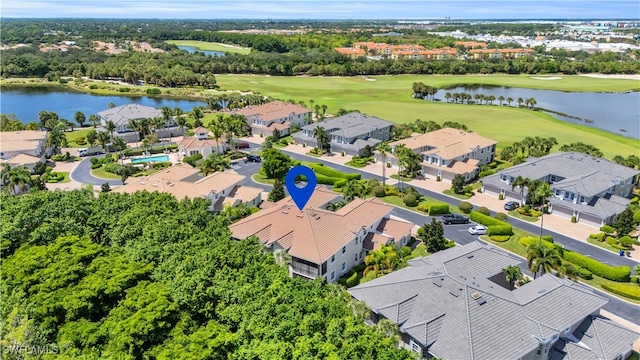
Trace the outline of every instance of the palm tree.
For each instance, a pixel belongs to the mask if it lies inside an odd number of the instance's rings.
[[[184,113],[184,111],[179,107],[175,107],[173,110],[173,114],[175,118],[177,118],[181,117]]]
[[[391,147],[388,142],[383,142],[383,143],[378,144],[377,149],[380,154],[382,162],[382,184],[383,188],[384,188],[386,180],[387,154],[391,153],[392,152]]]
[[[109,102],[107,105],[110,109],[115,107],[115,104],[113,102]]]
[[[539,273],[542,275],[552,270],[557,269],[562,265],[562,262],[558,252],[555,248],[549,248],[540,244],[533,244],[528,247],[527,252],[527,259],[528,267],[533,274],[535,279]]]
[[[535,98],[531,98],[527,100],[529,105],[529,108],[533,108],[537,103],[537,102]]]
[[[505,97],[501,95],[498,98],[499,102],[499,106],[502,106],[503,101],[504,103]]]
[[[525,101],[520,97],[517,99],[518,107],[521,107],[523,102]]]
[[[545,206],[547,198],[553,195],[551,187],[548,183],[544,182],[535,188],[535,196],[536,200],[538,199],[542,199],[541,212],[540,235],[539,240],[539,244],[541,243],[542,239],[543,228],[544,214],[546,210]]]
[[[113,134],[115,130],[116,132],[117,126],[114,121],[110,120],[108,120],[105,124],[105,130],[106,130],[110,133],[111,137],[112,138],[113,138]]]
[[[100,123],[100,117],[97,115],[93,114],[89,116],[88,120],[89,124],[91,124],[95,129]]]
[[[208,158],[204,160],[201,166],[201,170],[204,176],[206,176],[214,172],[223,171],[230,168],[230,164],[229,160],[221,155],[216,153],[211,153]]]
[[[522,278],[522,274],[520,269],[518,266],[510,265],[505,268],[501,270],[505,275],[507,281],[509,285],[511,290],[515,289],[514,288],[515,283],[521,278]]]
[[[525,200],[524,194],[525,188],[526,188],[530,187],[532,183],[531,179],[527,178],[523,178],[522,176],[518,176],[511,184],[513,191],[515,187],[519,187],[520,191],[520,193],[521,203],[524,204],[526,199]]]
[[[97,137],[97,141],[101,144],[102,148],[106,150],[107,148],[106,144],[110,142],[111,138],[111,137],[108,132],[104,132],[100,131],[102,132],[98,132]]]
[[[21,166],[13,168],[6,164],[3,168],[2,177],[2,181],[7,187],[11,194],[16,195],[28,189],[33,183],[30,172],[26,167]]]
[[[117,151],[121,153],[117,156],[122,159],[122,165],[124,160],[122,157],[122,153],[127,147],[126,141],[121,137],[115,137],[112,141],[112,147]]]
[[[220,151],[220,144],[222,136],[224,132],[223,125],[222,127],[222,122],[224,117],[220,114],[217,119],[212,122],[209,127],[209,130],[213,133],[213,137],[215,138],[218,151],[218,153],[222,153],[222,151]]]
[[[344,185],[343,190],[343,196],[346,201],[350,201],[357,197],[363,197],[365,193],[365,186],[354,179],[355,180],[350,180]]]
[[[86,122],[86,118],[84,113],[80,111],[77,111],[74,115],[74,120],[78,123],[80,127],[84,127],[84,123]]]
[[[316,139],[318,147],[320,150],[321,154],[324,153],[325,147],[326,147],[328,152],[328,145],[330,140],[329,135],[326,130],[322,127],[319,126],[314,129],[313,134],[313,135]]]
[[[508,104],[509,107],[512,101],[513,102],[514,99],[511,97],[507,97],[506,100]]]
[[[173,110],[169,107],[167,106],[163,106],[161,109],[163,116],[164,120],[168,122],[171,118],[173,114]]]
[[[447,102],[449,102],[452,97],[452,96],[450,92],[446,92],[444,96]]]
[[[182,134],[184,134],[184,130],[187,124],[187,120],[186,117],[180,116],[181,117],[176,117],[176,123],[181,131]]]
[[[61,147],[67,146],[67,140],[65,135],[62,130],[65,124],[59,124],[49,131],[46,138],[45,143],[46,147],[51,148],[53,153],[59,153]]]
[[[140,126],[141,119],[131,119],[126,126],[130,129],[137,132],[141,125]],[[138,142],[140,139],[141,138],[139,132],[138,135],[136,139],[136,148],[138,148]]]
[[[495,96],[491,95],[490,95],[486,97],[486,100],[491,106],[494,100],[495,102]]]

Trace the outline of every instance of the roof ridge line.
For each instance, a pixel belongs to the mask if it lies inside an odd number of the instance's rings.
[[[594,329],[596,333],[596,337],[598,340],[598,345],[599,345],[602,352],[603,357],[606,358],[606,352],[602,343],[598,329],[598,328],[594,320],[595,320],[592,316],[592,322]]]
[[[474,359],[474,354],[472,337],[471,322],[470,315],[469,302],[468,285],[467,287],[465,283],[465,300],[466,314],[468,327],[470,354],[470,359]]]
[[[306,218],[311,234],[313,238],[313,246],[319,259],[322,259],[318,246],[318,242],[316,240],[315,232],[313,227],[309,218],[310,214],[307,212],[302,216]],[[321,264],[324,261],[320,260]]]

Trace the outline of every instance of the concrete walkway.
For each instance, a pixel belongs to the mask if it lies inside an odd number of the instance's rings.
[[[593,226],[583,223],[572,223],[566,219],[552,214],[544,216],[544,229],[552,231],[583,242],[588,244],[587,239],[590,234],[598,233],[599,229]],[[484,206],[494,212],[499,212],[508,213],[504,209],[504,204],[507,200],[500,200],[495,196],[482,193],[475,193],[475,195],[466,201],[470,202],[476,207]],[[444,190],[450,189],[451,183],[444,181],[437,182],[434,178],[429,177],[422,179],[415,179],[405,183],[416,188],[428,190],[442,194]],[[351,156],[342,156],[338,154],[323,155],[320,159],[330,163],[342,165],[351,160]],[[371,164],[365,167],[357,169],[378,176],[382,176],[382,164]],[[293,144],[286,147],[288,152],[304,155],[312,149],[297,144]],[[387,184],[398,184],[397,180],[388,178],[393,174],[397,174],[398,168],[386,168]],[[631,253],[631,259],[640,262],[640,247],[635,245]],[[258,136],[244,137],[243,140],[257,144],[261,144],[265,139]],[[541,219],[539,219],[535,222],[530,223],[539,227]],[[596,247],[598,246],[589,244],[591,246]]]

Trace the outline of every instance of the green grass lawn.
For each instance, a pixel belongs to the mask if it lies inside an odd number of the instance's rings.
[[[266,178],[267,177],[259,173],[255,173],[257,174],[252,175],[252,178],[255,182],[263,184],[272,185],[274,184],[275,180]]]
[[[588,244],[589,243],[610,251],[615,252],[613,253],[619,254],[620,249],[615,248],[612,246],[603,241],[604,242],[600,242],[595,239],[589,238],[587,240]],[[627,251],[626,249],[625,252]]]
[[[69,172],[54,172],[58,174],[63,174],[64,178],[60,181],[47,181],[47,183],[67,183],[71,181]]]
[[[100,167],[100,168],[91,170],[91,175],[98,178],[110,180],[120,180],[121,178],[119,175],[107,172],[104,170],[104,166]]]
[[[508,211],[508,215],[525,221],[532,222],[537,222],[538,220],[538,218],[521,214],[517,211],[513,210],[514,211]]]
[[[396,174],[393,174],[389,176],[389,177],[396,180],[406,182],[404,183],[409,182],[413,180],[413,178],[406,177],[402,177]]]
[[[75,140],[79,137],[86,137],[90,130],[93,130],[93,127],[87,127],[83,128],[77,128],[73,131],[64,132],[67,139],[68,147],[77,148],[88,147],[89,145],[88,144],[80,145],[76,144]],[[76,154],[71,154],[74,155]]]
[[[443,191],[443,194],[454,197],[461,200],[467,200],[471,198],[473,196],[468,196],[464,194],[457,194],[451,190],[449,189]]]
[[[329,113],[335,113],[339,108],[354,109],[398,123],[412,122],[418,118],[439,122],[452,121],[463,123],[481,135],[497,140],[499,149],[527,136],[555,137],[561,145],[579,141],[596,146],[609,158],[618,155],[636,154],[640,141],[582,125],[563,122],[543,113],[514,107],[484,106],[423,101],[410,98],[412,83],[420,81],[428,85],[439,87],[458,84],[485,84],[567,91],[626,91],[640,88],[638,81],[618,79],[600,79],[577,76],[562,76],[562,80],[547,81],[537,80],[527,76],[413,76],[407,75],[370,77],[371,81],[358,77],[284,77],[241,75],[217,75],[217,81],[223,90],[250,90],[278,98],[304,101],[308,104],[312,98],[316,104],[327,104]]]
[[[179,46],[188,46],[193,47],[199,50],[205,50],[234,53],[245,55],[250,53],[251,48],[242,47],[234,45],[230,45],[219,43],[201,41],[185,40],[169,40],[165,43],[173,44]]]

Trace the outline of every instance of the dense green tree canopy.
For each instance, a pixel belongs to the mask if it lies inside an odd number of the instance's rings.
[[[177,200],[166,194],[143,192],[129,195],[107,192],[94,196],[92,189],[61,192],[34,191],[20,196],[0,194],[2,253],[2,280],[0,287],[3,304],[0,313],[2,345],[46,346],[57,349],[62,359],[93,358],[218,359],[322,358],[345,359],[411,359],[411,353],[395,348],[395,341],[378,329],[368,327],[354,316],[350,298],[343,288],[319,280],[313,281],[291,278],[256,239],[231,241],[227,216],[213,216],[207,211],[208,203],[204,200]]]

